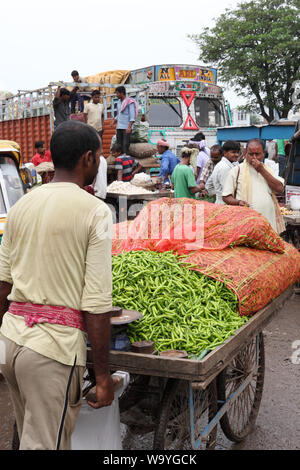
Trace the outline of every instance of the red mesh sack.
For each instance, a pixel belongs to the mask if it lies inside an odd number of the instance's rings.
[[[167,198],[161,198],[148,204],[131,223],[119,224],[115,232],[113,248],[118,252],[131,250],[150,250],[162,252],[172,250],[179,254],[185,254],[191,251],[202,249],[209,250],[221,250],[227,247],[231,247],[241,245],[279,253],[284,253],[284,246],[282,238],[275,232],[267,220],[255,210],[244,207],[220,205],[184,198],[171,199]]]
[[[184,262],[192,264],[194,269],[209,277],[216,279],[226,284],[227,287],[235,292],[239,300],[239,307],[240,315],[249,315],[258,311],[279,295],[286,289],[300,280],[300,254],[296,248],[283,241],[285,250],[283,254],[279,254],[271,252],[245,247],[228,248],[218,251],[199,250],[184,257]]]

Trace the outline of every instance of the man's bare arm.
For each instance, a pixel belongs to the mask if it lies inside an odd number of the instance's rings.
[[[7,312],[9,303],[7,299],[7,298],[11,291],[12,287],[12,285],[6,282],[2,281],[0,281],[0,327],[2,323],[2,319],[5,313]]]
[[[225,203],[225,204],[229,205],[238,206],[248,206],[247,202],[240,200],[239,200],[235,198],[231,195],[227,195],[229,196],[223,196],[222,198]]]
[[[100,314],[89,314],[88,312],[84,312],[84,317],[89,341],[90,341],[92,352],[94,370],[96,382],[96,402],[87,402],[94,408],[99,408],[105,406],[109,406],[112,402],[114,398],[114,391],[113,384],[110,373],[109,364],[110,338],[111,328],[110,324],[111,312]]]

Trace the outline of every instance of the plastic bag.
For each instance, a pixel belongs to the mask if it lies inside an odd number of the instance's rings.
[[[72,450],[122,450],[121,433],[120,426],[119,397],[123,392],[129,383],[129,376],[128,372],[118,371],[113,374],[113,376],[121,376],[123,379],[123,387],[115,392],[115,398],[113,402],[110,406],[97,409],[93,408],[87,404],[86,400],[83,400],[71,439],[71,446]]]

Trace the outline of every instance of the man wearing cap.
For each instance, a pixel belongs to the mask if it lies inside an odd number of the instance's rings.
[[[164,139],[162,139],[157,142],[157,150],[159,155],[161,155],[161,164],[159,176],[163,181],[165,183],[170,183],[170,179],[175,167],[180,161],[175,154],[170,151],[170,146],[169,142]]]

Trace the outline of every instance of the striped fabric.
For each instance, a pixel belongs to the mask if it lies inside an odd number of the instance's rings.
[[[118,172],[118,170],[122,170],[122,181],[129,181],[133,178],[132,174],[133,170],[136,165],[136,161],[130,156],[126,155],[122,155],[122,156],[116,158],[115,163],[115,168]]]

